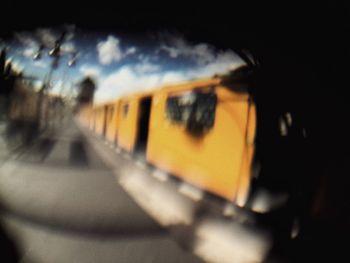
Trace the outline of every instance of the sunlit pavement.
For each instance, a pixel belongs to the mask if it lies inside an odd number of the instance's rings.
[[[116,172],[109,168],[87,141],[72,120],[67,120],[55,134],[46,134],[35,144],[10,156],[1,154],[0,180],[1,228],[15,245],[18,259],[22,262],[152,262],[203,262],[189,251],[180,247],[172,236],[143,210],[134,201],[118,183]],[[114,165],[118,165],[118,161],[125,161],[120,157],[114,159]],[[0,150],[4,153],[3,143]]]

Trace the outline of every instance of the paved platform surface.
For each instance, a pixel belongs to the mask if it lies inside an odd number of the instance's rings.
[[[203,262],[188,251],[181,248],[168,232],[149,216],[144,210],[140,208],[118,183],[114,171],[107,167],[96,152],[87,141],[72,119],[67,119],[55,134],[46,135],[30,147],[16,152],[10,156],[4,148],[6,143],[1,143],[0,175],[1,235],[2,247],[8,247],[8,254],[13,247],[14,257],[19,262],[37,263],[68,262],[117,262],[144,263]]]

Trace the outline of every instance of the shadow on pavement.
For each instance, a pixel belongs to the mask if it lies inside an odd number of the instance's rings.
[[[89,163],[86,151],[85,144],[83,136],[78,136],[71,142],[70,146],[69,155],[69,163],[71,166],[88,167],[89,165]]]
[[[48,155],[49,155],[57,141],[50,138],[45,138],[41,140],[40,140],[38,144],[38,151],[41,155],[41,157],[40,161],[44,161]]]

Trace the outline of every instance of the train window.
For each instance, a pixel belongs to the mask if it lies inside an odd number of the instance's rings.
[[[128,113],[129,109],[129,104],[124,104],[123,107],[123,117],[126,117]]]
[[[217,101],[217,95],[213,92],[200,92],[196,91],[183,94],[179,96],[172,96],[168,97],[166,104],[166,114],[167,118],[173,122],[178,124],[185,125],[187,131],[195,135],[200,135],[214,126],[215,116],[215,112]]]

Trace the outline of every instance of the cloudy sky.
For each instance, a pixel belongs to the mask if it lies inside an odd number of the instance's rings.
[[[86,76],[92,77],[96,82],[98,88],[94,98],[96,102],[106,101],[137,91],[159,87],[165,84],[175,83],[192,79],[207,78],[234,68],[243,63],[232,50],[218,50],[206,43],[194,43],[187,41],[182,35],[158,32],[142,35],[120,35],[115,32],[83,32],[73,26],[69,26],[61,51],[62,56],[58,67],[55,71],[52,78],[53,92],[69,92],[75,84]],[[35,77],[39,86],[49,71],[52,59],[47,53],[60,35],[59,31],[51,28],[45,28],[29,32],[14,32],[13,39],[6,41],[9,52],[9,57],[14,65],[19,69],[24,71],[25,75]],[[41,43],[46,47],[41,58],[34,61],[33,57]],[[78,52],[78,57],[76,65],[68,68],[68,62],[74,51]]]

